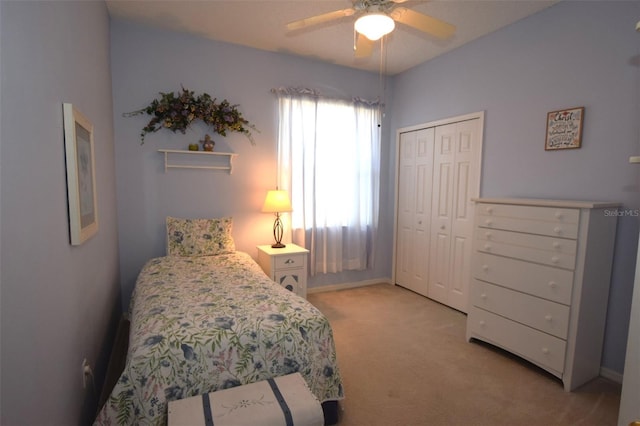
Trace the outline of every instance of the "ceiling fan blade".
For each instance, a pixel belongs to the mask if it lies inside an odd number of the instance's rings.
[[[455,32],[455,26],[433,17],[402,7],[398,7],[391,12],[390,14],[393,19],[401,23],[439,38],[444,39],[451,37]]]
[[[354,53],[356,58],[362,58],[371,56],[373,48],[375,42],[372,41],[365,36],[356,32],[355,31],[356,36],[356,40],[354,48],[355,52]]]
[[[321,24],[329,21],[353,15],[356,11],[352,8],[347,9],[338,10],[331,12],[326,13],[307,18],[292,22],[286,25],[287,30],[290,31],[297,30],[305,28],[309,26]]]

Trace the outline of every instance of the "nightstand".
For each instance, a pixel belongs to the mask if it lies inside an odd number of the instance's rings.
[[[283,248],[272,248],[271,245],[258,245],[258,263],[263,270],[272,280],[300,296],[306,299],[307,291],[307,261],[309,250],[290,243]]]

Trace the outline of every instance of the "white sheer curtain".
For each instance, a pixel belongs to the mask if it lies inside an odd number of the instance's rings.
[[[311,274],[339,272],[345,270],[361,270],[371,266],[373,261],[375,234],[378,222],[380,146],[380,109],[378,104],[357,99],[350,101],[324,99],[311,89],[276,89],[279,102],[279,137],[278,142],[279,188],[288,190],[291,195],[293,210],[291,215],[292,235],[293,242],[311,250],[310,265]]]

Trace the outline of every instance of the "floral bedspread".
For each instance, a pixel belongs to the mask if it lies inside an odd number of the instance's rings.
[[[189,397],[297,372],[301,373],[320,402],[343,399],[343,391],[337,363],[332,330],[328,321],[317,309],[305,300],[272,282],[246,252],[200,257],[163,257],[150,260],[143,268],[138,278],[132,299],[129,349],[125,368],[95,423],[99,425],[166,425],[168,401]]]

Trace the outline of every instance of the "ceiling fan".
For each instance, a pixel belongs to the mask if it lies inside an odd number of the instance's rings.
[[[441,39],[451,38],[455,31],[455,26],[438,19],[398,5],[408,0],[352,0],[353,7],[326,13],[295,21],[287,24],[287,30],[292,31],[354,15],[360,15],[354,24],[355,38],[354,48],[356,57],[365,57],[370,55],[375,41],[394,30],[396,21],[403,24]]]

